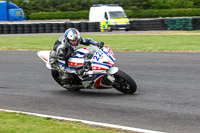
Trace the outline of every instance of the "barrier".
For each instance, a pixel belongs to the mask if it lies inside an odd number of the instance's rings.
[[[4,24],[0,24],[0,34],[12,34],[37,33],[64,33],[67,28],[75,28],[81,32],[100,32],[100,26],[99,22],[64,22],[60,23],[54,22],[51,23],[49,22],[45,23],[16,23]]]
[[[0,34],[19,34],[40,33],[64,33],[67,28],[75,28],[79,30],[81,32],[103,32],[104,30],[103,25],[104,27],[104,23],[96,22],[85,22],[87,21],[81,22],[72,22],[68,21],[70,22],[59,22],[35,23],[1,23],[0,26]],[[130,30],[138,31],[159,30],[200,30],[200,17],[197,17],[193,18],[176,18],[156,19],[138,19],[130,20]]]
[[[88,32],[88,23],[86,22],[80,22],[80,31],[83,32]]]
[[[144,19],[140,20],[136,19],[137,20],[130,20],[130,30],[138,31],[142,31],[155,30],[165,30],[167,29],[167,25],[165,24],[164,23],[164,19]]]
[[[168,27],[167,30],[192,30],[193,29],[192,22],[192,18],[171,18],[173,19],[169,18],[171,19],[165,19],[164,22],[167,26]]]
[[[200,30],[200,18],[193,18],[192,21],[192,26],[193,30]]]

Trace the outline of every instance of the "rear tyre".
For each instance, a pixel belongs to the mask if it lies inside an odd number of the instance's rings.
[[[137,88],[137,86],[135,82],[129,75],[124,72],[120,70],[118,72],[114,74],[115,80],[113,83],[113,87],[119,91],[125,94],[132,94],[136,92]]]
[[[59,77],[59,72],[57,70],[53,70],[52,68],[51,73],[53,78],[57,83],[64,88],[65,87],[63,87],[64,85],[58,77]],[[65,88],[66,89],[70,91],[78,91],[81,89],[79,88]]]
[[[59,72],[57,70],[53,70],[52,68],[51,73],[53,78],[57,83],[63,87],[64,83],[63,85],[58,77],[60,76],[59,75]]]

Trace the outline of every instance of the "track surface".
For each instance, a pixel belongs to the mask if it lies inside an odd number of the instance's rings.
[[[200,53],[181,53],[159,52],[117,52],[115,53],[117,60],[115,64],[134,78],[138,85],[138,91],[133,95],[125,95],[113,89],[107,90],[82,90],[79,92],[70,92],[57,85],[55,81],[51,78],[50,71],[46,68],[44,63],[37,56],[35,51],[0,51],[0,108],[45,114],[74,118],[120,125],[172,133],[198,133],[200,130],[200,74]]]

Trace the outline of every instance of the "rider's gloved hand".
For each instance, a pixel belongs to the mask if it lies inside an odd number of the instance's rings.
[[[101,48],[100,49],[104,47],[104,42],[98,42],[97,45],[97,47]]]
[[[52,69],[56,69],[57,67],[56,62],[57,64],[57,60],[53,58],[50,58],[49,61],[49,63]]]

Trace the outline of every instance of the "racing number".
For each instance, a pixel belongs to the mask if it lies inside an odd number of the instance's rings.
[[[103,51],[99,50],[100,51],[97,51],[93,57],[94,60],[95,58],[98,62],[99,60],[103,54]]]

